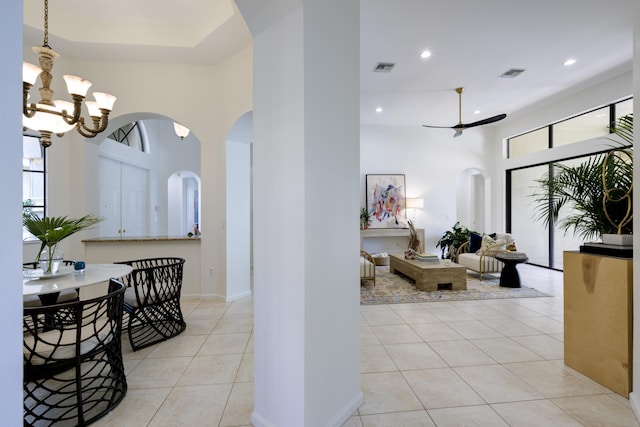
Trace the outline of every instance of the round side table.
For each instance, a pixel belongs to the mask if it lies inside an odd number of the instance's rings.
[[[494,257],[505,264],[500,275],[500,286],[504,287],[517,288],[521,287],[519,274],[516,268],[517,264],[526,262],[528,258],[526,254],[521,252],[500,252]]]

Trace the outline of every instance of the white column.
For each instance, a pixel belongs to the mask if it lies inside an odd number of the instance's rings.
[[[640,284],[640,274],[634,274],[634,280],[633,305],[634,317],[632,356],[633,367],[632,374],[632,392],[629,398],[636,417],[640,420],[640,317]],[[634,115],[635,119],[634,126],[635,143],[638,143],[640,132],[640,122],[637,120],[640,115],[640,2],[635,2],[634,47],[633,70],[634,76],[633,82],[634,98]],[[633,206],[635,214],[633,221],[636,232],[634,235],[634,245],[636,248],[640,247],[640,233],[637,231],[640,230],[640,202],[636,196],[633,202]],[[637,248],[634,257],[634,271],[640,271],[640,263]],[[634,175],[634,186],[640,185],[640,175],[637,171]],[[634,161],[634,166],[636,170],[640,164],[640,156],[636,154]]]
[[[21,119],[19,106],[21,102],[22,32],[22,1],[12,0],[3,4],[0,20],[0,34],[3,41],[3,65],[0,69],[0,91],[2,98],[0,105],[0,128],[3,138],[0,160],[0,180],[3,184],[2,195],[2,207],[0,211],[0,224],[2,224],[2,243],[0,247],[0,266],[2,270],[3,288],[0,303],[0,340],[3,346],[0,356],[2,395],[0,402],[0,411],[3,425],[12,426],[22,425],[22,326],[22,300],[21,285],[22,239],[21,228],[22,178],[21,166],[22,150]]]
[[[252,421],[256,426],[340,426],[361,404],[359,349],[359,289],[358,268],[359,228],[358,224],[359,198],[359,4],[357,0],[262,1],[236,0],[254,36],[254,262],[255,403]]]

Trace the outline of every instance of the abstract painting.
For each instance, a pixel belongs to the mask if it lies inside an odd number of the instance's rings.
[[[372,174],[366,174],[366,196],[367,208],[372,218],[370,228],[394,228],[405,227],[405,205],[406,201],[405,186],[405,175],[401,174],[390,175]]]

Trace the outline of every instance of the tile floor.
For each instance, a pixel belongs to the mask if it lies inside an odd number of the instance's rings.
[[[361,307],[361,380],[364,403],[344,425],[349,427],[418,426],[639,426],[627,400],[563,365],[563,325],[562,274],[526,265],[519,268],[523,285],[536,288],[554,297],[368,306]],[[187,299],[182,304],[188,327],[183,334],[170,341],[133,353],[127,341],[123,341],[129,390],[123,402],[96,426],[249,426],[252,408],[253,378],[252,300],[248,298],[227,304],[215,301]]]

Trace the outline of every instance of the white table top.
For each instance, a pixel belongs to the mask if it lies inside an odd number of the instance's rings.
[[[45,277],[37,278],[31,278],[25,277],[23,280],[23,296],[32,295],[38,295],[56,292],[69,288],[73,289],[96,284],[109,280],[111,278],[118,278],[129,274],[132,270],[131,266],[123,264],[87,264],[84,272],[75,272],[73,266],[69,266],[61,267],[57,276],[49,278]],[[32,274],[33,269],[29,274]]]

